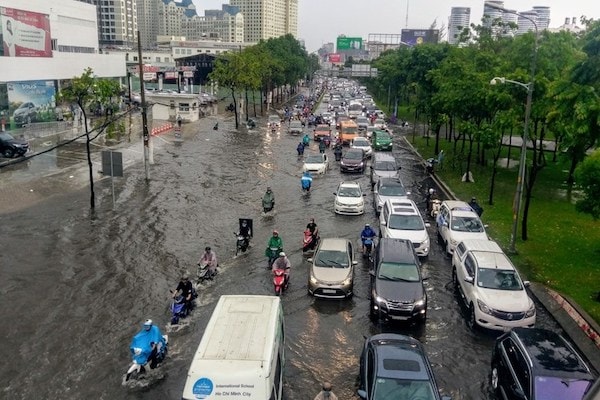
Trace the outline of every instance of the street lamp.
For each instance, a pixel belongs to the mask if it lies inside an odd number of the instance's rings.
[[[517,185],[513,205],[513,219],[511,236],[510,241],[510,252],[516,253],[516,249],[515,245],[518,227],[518,218],[522,199],[523,185],[525,179],[526,167],[526,159],[528,135],[529,121],[530,117],[537,59],[537,52],[539,36],[538,26],[535,20],[524,14],[511,10],[506,9],[491,2],[486,2],[486,6],[492,8],[508,13],[516,15],[532,22],[535,30],[534,46],[532,58],[530,82],[527,84],[502,77],[496,77],[491,80],[490,84],[494,85],[498,83],[512,83],[527,89],[527,94],[524,125],[518,177],[517,178]]]

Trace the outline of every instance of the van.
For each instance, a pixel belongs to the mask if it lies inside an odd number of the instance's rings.
[[[343,144],[350,144],[354,138],[358,137],[358,127],[355,121],[351,120],[341,121],[339,129],[339,138]]]
[[[399,176],[399,172],[400,168],[397,163],[393,155],[388,153],[384,153],[376,152],[372,157],[372,162],[370,168],[370,176],[371,186],[373,187],[379,179],[383,177],[390,178],[394,178]]]
[[[182,398],[191,400],[202,399],[206,400],[240,398],[251,400],[281,400],[283,371],[285,361],[284,352],[284,319],[280,298],[272,296],[238,295],[223,295],[219,300],[208,323],[190,366],[183,392]]]

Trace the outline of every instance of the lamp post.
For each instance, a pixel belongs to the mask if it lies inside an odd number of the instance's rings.
[[[486,6],[508,13],[516,15],[532,22],[535,30],[534,45],[531,68],[530,82],[526,84],[521,82],[511,80],[501,77],[496,77],[491,80],[490,84],[503,83],[512,83],[527,89],[527,95],[525,112],[524,127],[521,150],[519,169],[517,180],[517,185],[513,204],[512,229],[509,248],[510,252],[516,253],[516,249],[515,245],[518,228],[518,218],[522,201],[523,185],[525,179],[526,169],[526,159],[528,135],[529,121],[530,117],[537,59],[537,53],[539,33],[536,21],[524,14],[498,6],[491,2],[487,2]]]

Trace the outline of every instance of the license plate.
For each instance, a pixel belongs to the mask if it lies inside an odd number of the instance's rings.
[[[330,289],[324,289],[321,291],[325,294],[335,294],[336,292],[336,290]]]

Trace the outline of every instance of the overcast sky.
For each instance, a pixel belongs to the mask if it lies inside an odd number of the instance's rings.
[[[471,8],[471,23],[479,24],[483,13],[484,0],[298,0],[299,6],[298,36],[305,41],[308,52],[314,52],[324,43],[335,42],[338,35],[362,37],[366,40],[369,33],[379,33],[400,34],[402,28],[416,29],[429,28],[436,19],[438,28],[447,24],[451,8],[458,6]],[[577,17],[578,22],[581,15],[596,19],[600,18],[600,7],[597,0],[505,0],[504,4],[506,8],[526,11],[537,5],[550,7],[550,28],[562,25],[566,17]],[[220,9],[222,4],[229,4],[222,0],[194,0],[199,15],[204,15],[203,9]],[[408,7],[408,25],[407,22],[407,5]]]

